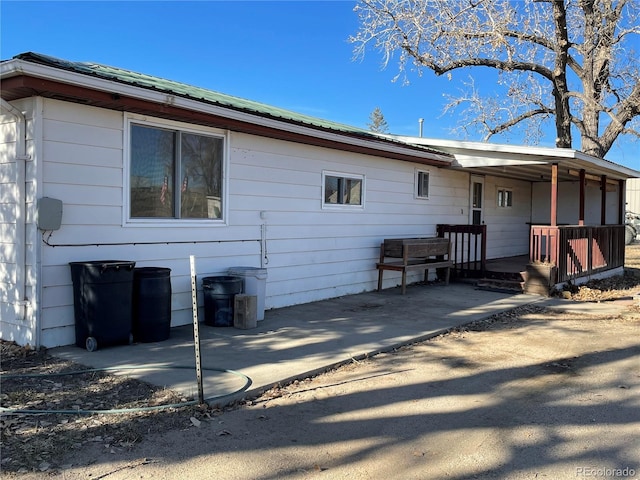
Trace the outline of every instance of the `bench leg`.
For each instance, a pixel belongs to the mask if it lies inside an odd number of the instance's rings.
[[[424,274],[424,282],[427,283],[428,281],[429,269],[425,269]]]
[[[381,291],[382,287],[383,275],[383,269],[379,269],[378,278],[378,285],[377,290],[378,292]]]
[[[445,285],[447,285],[449,284],[450,274],[450,268],[448,267],[446,267],[445,280]]]
[[[402,271],[402,275],[401,292],[403,296],[406,292],[406,271],[404,268]]]

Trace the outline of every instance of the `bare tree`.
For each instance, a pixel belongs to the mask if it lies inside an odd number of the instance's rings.
[[[388,133],[388,125],[380,108],[376,107],[371,113],[369,117],[369,121],[368,126],[370,131],[378,133]]]
[[[640,53],[637,49],[640,41],[640,2],[632,0],[360,0],[355,8],[360,20],[360,30],[349,40],[354,43],[356,55],[363,55],[367,47],[379,50],[383,55],[385,66],[396,58],[400,67],[397,77],[407,79],[407,70],[414,70],[419,75],[426,69],[451,78],[452,72],[468,67],[488,67],[498,71],[498,85],[505,90],[491,99],[476,89],[472,78],[462,96],[449,98],[445,111],[464,105],[465,109],[461,116],[462,128],[483,132],[485,140],[496,134],[524,125],[528,128],[526,137],[530,143],[539,140],[545,122],[555,119],[556,147],[572,148],[572,132],[580,136],[580,151],[603,158],[620,135],[640,136]]]

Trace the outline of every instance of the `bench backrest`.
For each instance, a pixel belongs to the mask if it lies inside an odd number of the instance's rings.
[[[449,255],[450,251],[450,243],[449,239],[437,237],[430,237],[427,238],[385,239],[383,245],[384,256],[388,257],[403,258],[416,258],[436,256]]]

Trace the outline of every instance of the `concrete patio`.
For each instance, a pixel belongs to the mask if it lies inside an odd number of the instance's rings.
[[[454,283],[447,285],[410,285],[403,297],[398,288],[360,294],[268,311],[255,329],[242,330],[231,327],[211,327],[201,323],[199,327],[203,373],[204,396],[210,404],[227,404],[244,397],[252,397],[276,385],[323,371],[334,366],[435,336],[452,328],[489,317],[495,314],[530,303],[550,302],[546,298],[534,295],[512,294],[478,290],[473,285]],[[51,349],[52,354],[94,368],[119,368],[117,372],[178,391],[195,399],[198,395],[196,376],[193,325],[172,328],[170,339],[162,342],[111,347],[92,352],[73,346]],[[250,377],[250,386],[243,376]]]

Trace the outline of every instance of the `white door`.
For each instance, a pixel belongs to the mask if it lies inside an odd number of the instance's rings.
[[[479,225],[484,224],[483,208],[484,206],[484,177],[471,175],[470,180],[470,217],[469,222],[473,225]]]

